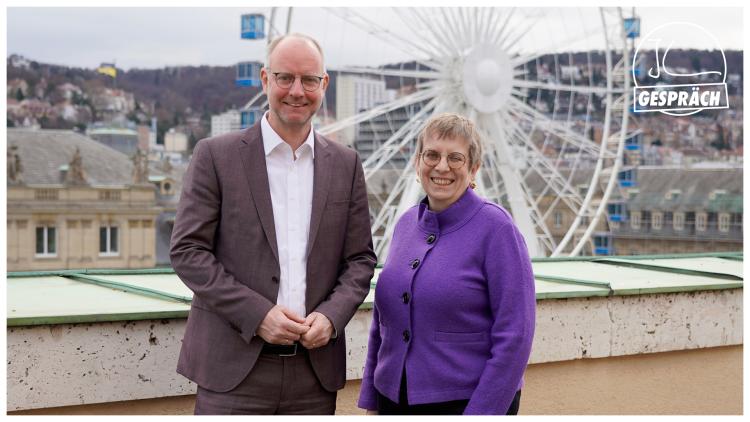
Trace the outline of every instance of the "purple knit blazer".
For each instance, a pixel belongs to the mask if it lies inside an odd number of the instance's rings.
[[[377,408],[377,391],[397,403],[402,372],[406,371],[408,404],[419,404],[470,399],[464,414],[505,414],[515,394],[523,385],[523,375],[529,359],[535,326],[535,289],[531,265],[525,242],[506,210],[477,196],[471,188],[449,207],[438,213],[430,211],[425,200],[405,213],[395,227],[388,257],[377,283],[367,356],[358,406],[373,410]]]

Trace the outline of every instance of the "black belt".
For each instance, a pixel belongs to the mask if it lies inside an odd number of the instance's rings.
[[[265,342],[260,353],[264,354],[268,354],[277,355],[283,357],[289,357],[294,356],[307,350],[303,346],[297,343],[290,345],[281,345],[273,344]]]

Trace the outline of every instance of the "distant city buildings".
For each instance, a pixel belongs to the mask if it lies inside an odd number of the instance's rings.
[[[94,125],[86,131],[86,135],[92,139],[100,143],[116,150],[128,156],[134,155],[139,150],[139,132],[133,126],[135,125],[128,125],[131,127],[118,127],[110,125],[105,126],[102,124]]]
[[[340,121],[364,111],[372,108],[377,104],[383,103],[393,98],[391,90],[390,96],[386,89],[386,85],[384,80],[344,74],[340,74],[337,78],[336,87],[336,119]],[[339,135],[339,141],[348,145],[352,145],[355,139],[356,131],[355,125],[351,125],[341,131]]]
[[[164,134],[164,148],[166,152],[179,153],[185,153],[188,149],[188,135],[173,128]]]
[[[211,117],[211,135],[212,137],[227,133],[234,131],[240,130],[241,126],[241,111],[234,109]]]

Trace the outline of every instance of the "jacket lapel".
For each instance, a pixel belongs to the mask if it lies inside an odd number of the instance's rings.
[[[331,154],[327,147],[327,142],[316,133],[314,134],[315,142],[313,192],[312,207],[310,221],[310,228],[306,255],[307,253],[308,257],[315,241],[325,205],[329,189],[329,185],[332,169]]]
[[[279,262],[277,242],[274,223],[272,203],[265,158],[265,153],[262,138],[260,123],[256,123],[255,125],[247,129],[242,135],[240,145],[240,155],[242,159],[244,170],[250,189],[260,220],[261,224],[277,262]]]

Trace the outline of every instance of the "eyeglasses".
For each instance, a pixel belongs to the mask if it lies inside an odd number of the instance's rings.
[[[432,150],[425,150],[421,155],[424,164],[430,167],[434,167],[438,165],[442,159],[443,155],[436,151]],[[466,161],[466,157],[462,153],[456,152],[451,153],[447,154],[447,160],[448,166],[452,169],[460,169],[465,165]]]
[[[276,83],[281,89],[287,89],[291,87],[298,76],[293,74],[284,72],[272,72]],[[318,89],[324,77],[313,75],[300,75],[301,82],[302,86],[305,91],[314,91]]]

